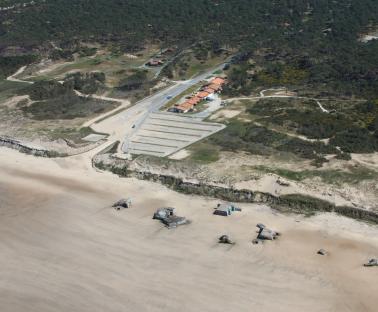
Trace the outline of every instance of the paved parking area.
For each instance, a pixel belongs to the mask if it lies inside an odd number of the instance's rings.
[[[132,154],[142,154],[163,157],[168,156],[183,148],[209,136],[225,128],[223,124],[204,122],[194,118],[182,116],[171,113],[151,113],[140,128],[128,139],[128,152]]]

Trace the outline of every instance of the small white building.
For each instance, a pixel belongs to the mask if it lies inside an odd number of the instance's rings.
[[[205,100],[210,101],[214,101],[215,99],[215,93],[212,93],[208,95],[205,99]]]

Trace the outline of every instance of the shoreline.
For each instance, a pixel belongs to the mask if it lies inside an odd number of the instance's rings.
[[[173,190],[181,193],[194,195],[207,196],[223,200],[242,203],[260,203],[267,204],[277,211],[307,215],[319,212],[335,212],[342,216],[350,217],[350,218],[378,224],[378,213],[370,210],[361,208],[344,205],[337,205],[329,201],[305,194],[295,193],[277,196],[267,192],[263,192],[223,185],[210,184],[202,181],[185,181],[183,178],[172,175],[160,174],[152,173],[148,171],[132,171],[128,170],[128,160],[113,158],[114,164],[104,164],[102,159],[98,160],[99,156],[104,155],[113,149],[113,147],[119,144],[118,141],[108,145],[94,155],[91,161],[92,167],[98,170],[105,170],[122,177],[133,177],[139,179],[161,184]],[[66,155],[47,150],[42,150],[24,145],[23,143],[13,139],[0,137],[0,147],[12,149],[24,154],[42,158],[71,157],[76,155]],[[88,151],[101,147],[96,145]],[[123,162],[123,168],[119,164],[118,162]]]
[[[186,194],[205,196],[232,202],[247,203],[260,203],[267,204],[278,211],[308,215],[320,212],[335,212],[341,215],[355,219],[378,224],[378,213],[370,210],[344,205],[338,205],[329,201],[315,197],[306,194],[296,193],[277,196],[267,192],[256,191],[248,189],[238,189],[232,186],[220,185],[207,183],[203,181],[190,181],[174,175],[152,173],[147,170],[141,171],[129,170],[128,161],[120,159],[113,159],[109,160],[110,156],[105,162],[102,157],[110,148],[107,149],[94,156],[92,163],[95,168],[111,172],[121,177],[131,177],[152,182],[159,183],[175,191]]]
[[[376,304],[375,295],[377,291],[375,268],[363,268],[363,263],[378,252],[378,227],[330,213],[321,213],[311,217],[278,213],[263,204],[241,203],[242,211],[227,217],[213,216],[212,211],[219,201],[213,198],[182,194],[157,183],[130,178],[121,178],[108,172],[98,172],[92,168],[87,154],[66,158],[39,158],[8,149],[0,149],[0,213],[0,301],[5,311],[58,312],[72,310],[86,312],[118,312],[126,308],[131,311],[176,311],[180,308],[188,312],[201,311],[208,312],[225,310],[239,312],[249,311],[253,306],[272,310],[298,312],[340,311],[347,312],[363,311],[374,312]],[[178,215],[187,217],[192,223],[169,231],[151,216],[158,207],[175,207]],[[255,246],[251,241],[256,235],[256,225],[259,221],[283,234],[278,240]],[[111,206],[115,201],[128,196],[133,198],[133,207],[117,213]],[[222,234],[227,234],[237,242],[233,247],[218,245],[217,238]],[[324,257],[316,254],[321,247],[330,252]]]

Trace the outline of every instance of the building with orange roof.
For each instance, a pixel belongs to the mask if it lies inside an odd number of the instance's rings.
[[[211,82],[213,84],[222,85],[224,84],[226,80],[225,79],[220,77],[218,77],[214,78]]]
[[[204,90],[204,92],[208,92],[210,94],[215,93],[217,90],[214,89],[209,87],[206,87]]]
[[[188,107],[193,107],[194,106],[191,102],[187,101],[183,103],[183,106]]]
[[[202,91],[198,93],[197,96],[198,97],[202,99],[207,97],[210,93],[208,92]]]
[[[192,98],[191,97],[188,101],[187,99],[187,102],[193,105],[197,105],[201,100],[202,99],[196,96]]]
[[[187,101],[185,102],[180,105],[179,104],[179,108],[181,108],[187,111],[191,110],[192,109],[194,105],[190,103]]]
[[[185,113],[190,111],[193,107],[194,106],[189,104],[189,103],[186,102],[176,107],[176,109],[177,111]]]
[[[213,83],[209,85],[208,88],[210,88],[214,90],[215,91],[219,91],[221,89],[221,85]]]
[[[188,98],[184,103],[179,104],[175,104],[174,107],[170,108],[169,111],[174,112],[185,113],[190,111],[199,103],[203,100],[213,101],[215,97],[215,93],[222,91],[222,85],[226,84],[226,79],[221,77],[214,77],[208,84],[203,86],[199,92],[193,96]]]

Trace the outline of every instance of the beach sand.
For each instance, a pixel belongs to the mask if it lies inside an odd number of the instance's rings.
[[[226,218],[212,215],[213,208],[219,201],[212,199],[178,194],[158,184],[132,179],[122,179],[114,175],[95,171],[84,156],[61,159],[45,159],[21,154],[12,150],[0,148],[0,308],[1,312],[132,311],[235,311],[239,312],[265,309],[275,311],[343,311],[377,311],[378,268],[365,268],[361,265],[370,258],[378,255],[378,227],[330,214],[322,214],[311,218],[278,214],[263,205],[242,204],[243,211]],[[177,207],[177,214],[189,218],[193,223],[169,231],[151,217],[155,209],[163,206]],[[260,222],[283,233],[279,240],[253,246],[251,242],[256,236],[255,224]],[[118,199],[130,196],[133,200],[133,208],[118,212],[109,206]],[[227,233],[238,243],[234,246],[219,245],[216,238]],[[316,253],[322,247],[331,253],[327,256],[320,256]]]

